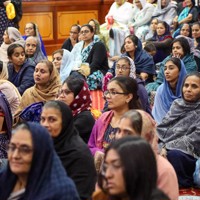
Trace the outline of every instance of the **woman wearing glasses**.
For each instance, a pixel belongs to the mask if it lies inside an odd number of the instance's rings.
[[[21,112],[22,110],[34,103],[39,102],[46,102],[50,100],[54,100],[57,94],[60,87],[60,80],[59,75],[57,70],[50,61],[46,60],[42,60],[36,65],[35,70],[33,75],[34,77],[35,85],[27,89],[22,96],[21,102],[17,111],[15,114],[17,117]]]
[[[49,134],[47,130],[38,124],[30,123],[20,125],[14,130],[8,149],[8,164],[5,170],[0,173],[0,200],[13,199],[48,199],[55,200],[59,199],[62,200],[66,199],[77,200],[79,199],[74,183],[72,181],[67,175],[54,149],[53,143]]]
[[[87,83],[83,80],[76,77],[69,76],[64,82],[61,88],[58,93],[57,100],[63,101],[66,104],[71,108],[73,114],[74,124],[78,131],[80,136],[84,141],[86,143],[88,142],[93,126],[95,122],[95,121],[91,113],[91,103],[92,103],[89,89]]]
[[[72,73],[73,76],[78,76],[81,78],[86,78],[89,86],[90,90],[100,89],[102,84],[102,79],[108,69],[108,63],[107,54],[105,46],[100,40],[98,37],[94,37],[94,30],[92,26],[88,24],[81,26],[81,30],[80,33],[82,37],[82,41],[81,41],[75,45],[72,51],[72,53],[74,57],[75,64],[75,68],[72,70],[77,71]]]
[[[138,89],[137,82],[130,77],[119,76],[112,79],[108,84],[107,89],[104,93],[104,97],[108,103],[108,107],[110,110],[101,115],[101,116],[96,122],[94,126],[89,140],[88,145],[94,157],[97,170],[98,171],[100,166],[99,166],[102,160],[104,155],[104,151],[113,140],[119,123],[120,119],[124,113],[131,109],[141,109],[141,105],[138,99],[137,91]]]

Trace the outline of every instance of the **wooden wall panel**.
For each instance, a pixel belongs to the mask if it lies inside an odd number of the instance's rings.
[[[70,29],[73,24],[78,24],[82,25],[87,23],[90,19],[98,19],[98,11],[96,10],[88,10],[86,11],[79,11],[61,12],[57,12],[57,30],[58,28],[57,37],[60,39],[66,39],[69,35]]]

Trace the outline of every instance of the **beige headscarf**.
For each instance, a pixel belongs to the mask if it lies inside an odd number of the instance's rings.
[[[40,90],[36,84],[32,87],[26,90],[23,95],[18,109],[15,115],[19,115],[23,109],[32,104],[38,102],[46,102],[50,100],[54,100],[59,89],[61,85],[61,83],[59,75],[57,70],[54,66],[51,74],[50,79],[45,89],[41,90]]]
[[[8,35],[11,42],[11,44],[16,43],[22,45],[24,48],[25,42],[20,33],[19,30],[13,27],[8,27],[7,30]]]

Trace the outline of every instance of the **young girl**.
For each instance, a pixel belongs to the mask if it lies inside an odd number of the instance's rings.
[[[35,68],[35,64],[30,60],[29,59],[25,59],[25,51],[24,47],[19,44],[13,44],[9,46],[7,52],[9,60],[12,63],[8,64],[8,72],[9,78],[8,80],[14,84],[17,88],[20,94],[22,95],[26,89],[34,85],[33,73]]]

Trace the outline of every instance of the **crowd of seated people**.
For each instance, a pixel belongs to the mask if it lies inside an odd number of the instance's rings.
[[[0,199],[50,199],[54,200],[61,199],[101,200],[103,199],[178,200],[179,188],[191,188],[200,185],[200,178],[194,176],[200,168],[198,164],[200,157],[199,146],[200,142],[199,115],[198,110],[200,102],[200,23],[198,19],[199,11],[193,0],[185,0],[183,4],[172,0],[148,1],[144,0],[135,0],[131,3],[126,0],[114,0],[106,17],[104,23],[100,24],[98,19],[91,19],[80,25],[70,24],[70,31],[69,36],[60,47],[47,56],[42,36],[36,23],[30,22],[25,25],[24,36],[15,27],[7,27],[1,39],[3,42],[0,47]],[[104,108],[98,109],[98,118],[92,105],[93,101],[102,101],[105,100]],[[98,98],[92,98],[92,93],[100,91]]]

